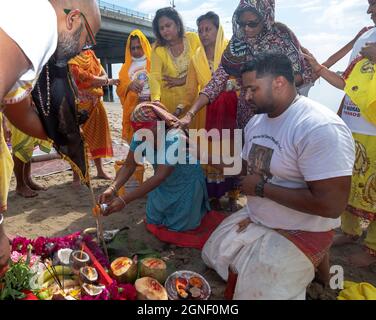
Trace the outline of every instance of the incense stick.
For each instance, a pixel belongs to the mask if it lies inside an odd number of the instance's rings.
[[[42,263],[45,265],[47,270],[61,290],[63,290],[63,288],[56,272],[56,271],[55,267],[54,269],[51,263],[50,267],[46,262]]]
[[[101,215],[97,215],[96,218],[97,232],[97,236],[98,244],[102,243],[105,255],[109,261],[109,257],[106,244],[104,239],[103,232],[103,226],[100,220]],[[93,206],[94,208],[97,204],[94,193],[91,183],[89,183],[89,187],[92,198]]]

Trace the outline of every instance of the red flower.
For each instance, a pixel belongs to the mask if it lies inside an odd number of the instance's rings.
[[[12,251],[16,251],[21,253],[22,254],[27,254],[28,250],[28,245],[32,243],[32,241],[26,238],[22,237],[17,237],[13,239],[12,244]]]

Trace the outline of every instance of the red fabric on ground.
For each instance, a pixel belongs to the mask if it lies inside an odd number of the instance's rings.
[[[160,241],[176,245],[176,246],[181,247],[195,248],[201,250],[208,239],[212,233],[217,227],[226,217],[226,215],[222,213],[214,211],[210,211],[203,218],[199,227],[193,230],[182,232],[178,232],[169,230],[164,226],[159,226],[151,224],[146,224],[147,230],[157,237]]]

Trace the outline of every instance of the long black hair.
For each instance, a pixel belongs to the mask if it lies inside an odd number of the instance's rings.
[[[167,44],[166,40],[161,36],[159,29],[159,22],[160,18],[165,17],[166,17],[174,21],[178,28],[178,34],[179,38],[183,38],[185,33],[185,29],[184,26],[183,21],[180,15],[174,8],[170,7],[169,7],[158,9],[152,23],[153,29],[154,34],[157,40],[157,45],[162,46],[166,46]]]

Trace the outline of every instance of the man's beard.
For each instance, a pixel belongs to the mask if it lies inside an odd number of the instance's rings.
[[[268,102],[266,103],[265,103],[256,107],[256,109],[254,111],[255,114],[268,114],[272,113],[275,109],[274,103]]]
[[[56,64],[63,66],[67,64],[69,60],[79,54],[81,50],[80,45],[80,40],[83,27],[81,23],[81,27],[71,36],[67,33],[60,33],[57,48],[55,58],[56,56]]]

